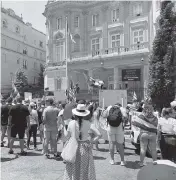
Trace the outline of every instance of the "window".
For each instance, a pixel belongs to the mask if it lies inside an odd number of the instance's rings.
[[[43,42],[41,40],[39,43],[39,46],[43,48]]]
[[[7,28],[7,21],[5,20],[3,20],[3,28]]]
[[[33,84],[37,83],[36,82],[36,78],[34,76]]]
[[[7,40],[3,39],[2,46],[5,47],[6,47],[6,41]]]
[[[133,31],[133,44],[141,43],[144,42],[144,31],[141,29]]]
[[[60,90],[61,88],[62,83],[61,79],[58,79],[56,80],[57,84],[57,90]]]
[[[142,13],[142,4],[137,4],[133,6],[133,12],[134,16],[140,16]]]
[[[23,68],[26,69],[27,69],[27,60],[23,60]]]
[[[112,22],[115,22],[119,20],[119,9],[116,9],[112,10]]]
[[[3,52],[2,57],[3,62],[7,63],[5,62],[7,62],[6,59],[6,54],[4,53]]]
[[[20,64],[20,58],[17,58],[17,64]]]
[[[40,59],[42,59],[42,53],[40,53]]]
[[[64,51],[63,47],[64,49],[63,42],[59,42],[57,46],[56,44],[56,61],[63,61],[63,57],[64,59],[63,55]]]
[[[18,26],[16,26],[15,31],[16,33],[20,33],[20,27]]]
[[[37,69],[37,62],[34,62],[34,69]]]
[[[38,58],[37,57],[37,51],[35,49],[34,53],[34,57]]]
[[[74,38],[74,39],[76,43],[74,43],[74,52],[79,52],[80,50],[80,36],[79,35],[75,35]]]
[[[23,54],[27,55],[27,48],[26,48],[24,49],[23,50]]]
[[[62,18],[58,18],[57,21],[57,29],[61,29],[62,27]]]
[[[92,39],[92,51],[95,51],[100,49],[100,47],[99,38],[95,38],[97,39]]]
[[[156,3],[156,10],[159,10],[161,6],[161,0],[157,0]]]
[[[24,35],[24,41],[26,41],[26,35]]]
[[[99,22],[99,15],[97,14],[95,15],[93,15],[92,18],[92,25],[93,27],[98,26]]]
[[[74,27],[77,27],[75,28],[79,27],[79,17],[77,15],[74,19]]]
[[[120,34],[115,34],[117,35],[112,35],[111,38],[111,42],[112,48],[119,47],[120,45]]]
[[[108,81],[113,81],[113,76],[109,76],[108,79]]]
[[[109,84],[108,87],[108,89],[113,90],[114,88],[114,84]]]
[[[20,52],[20,45],[18,44],[17,48],[17,52]]]

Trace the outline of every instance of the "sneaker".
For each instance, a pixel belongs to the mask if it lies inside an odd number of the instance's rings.
[[[1,146],[2,147],[4,147],[4,143],[2,141]]]
[[[121,161],[120,165],[123,166],[127,165],[126,164],[126,162],[125,161]]]
[[[50,156],[49,154],[45,154],[45,158],[47,159],[51,157]]]
[[[38,151],[38,148],[36,147],[33,149],[36,151]]]
[[[9,150],[8,154],[13,154],[15,152],[13,150]]]
[[[61,158],[61,156],[57,153],[55,153],[54,156],[56,158]]]
[[[26,156],[27,154],[27,152],[25,151],[21,151],[20,155],[22,156]]]
[[[114,160],[111,160],[109,161],[111,165],[114,165],[115,164]]]
[[[139,166],[142,167],[144,166],[144,163],[140,162],[139,161]]]

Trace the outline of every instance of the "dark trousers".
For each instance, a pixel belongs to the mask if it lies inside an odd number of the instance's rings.
[[[36,143],[37,129],[37,124],[32,124],[30,127],[28,140],[27,141],[27,145],[29,148],[30,139],[33,134],[34,148],[36,148]]]
[[[161,138],[160,145],[162,157],[163,159],[167,159],[171,161],[176,162],[176,137],[175,135],[171,136],[173,135],[169,135],[161,134]]]

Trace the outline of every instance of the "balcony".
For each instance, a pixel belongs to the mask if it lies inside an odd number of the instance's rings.
[[[118,47],[112,48],[108,48],[95,51],[92,51],[91,54],[89,54],[85,52],[81,54],[77,54],[75,57],[73,53],[71,60],[70,58],[70,61],[75,61],[90,60],[96,58],[100,56],[103,58],[104,57],[109,57],[123,55],[127,55],[141,53],[149,52],[149,43],[147,42],[144,43],[140,43],[134,44],[129,47],[120,46]]]

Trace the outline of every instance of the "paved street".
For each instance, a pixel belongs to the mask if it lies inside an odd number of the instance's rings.
[[[8,148],[5,147],[1,148],[1,164],[2,180],[62,180],[63,175],[65,166],[62,161],[58,161],[54,159],[45,159],[41,154],[42,144],[38,144],[39,149],[38,153],[32,149],[28,151],[28,156],[22,156],[16,157],[16,155],[8,155]],[[139,155],[135,154],[134,148],[129,141],[129,136],[126,139],[125,159],[127,162],[127,166],[122,168],[119,164],[120,157],[118,153],[115,156],[115,160],[118,162],[117,165],[109,165],[109,159],[108,144],[101,144],[99,148],[105,149],[101,152],[93,150],[96,170],[97,180],[136,180],[138,171],[140,169],[138,165]],[[15,150],[14,148],[15,153],[20,152],[17,140],[15,143]],[[57,145],[60,152],[62,148],[61,144]],[[151,162],[151,159],[146,158],[146,163]]]

